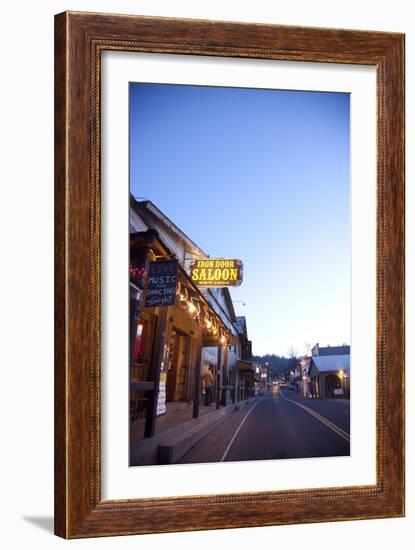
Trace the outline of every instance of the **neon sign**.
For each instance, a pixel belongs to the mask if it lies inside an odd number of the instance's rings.
[[[195,260],[190,266],[190,278],[197,286],[206,287],[219,287],[238,286],[242,283],[243,275],[243,265],[241,261],[236,259],[227,259],[219,258],[217,259],[211,259]]]

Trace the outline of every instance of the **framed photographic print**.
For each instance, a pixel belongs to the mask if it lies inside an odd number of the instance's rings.
[[[70,538],[403,516],[404,508],[404,35],[389,33],[65,12],[55,19],[55,533]]]

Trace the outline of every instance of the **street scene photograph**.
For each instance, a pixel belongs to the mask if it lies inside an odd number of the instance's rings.
[[[351,300],[350,139],[350,95],[345,93],[129,82],[129,248],[129,466],[136,466],[314,458],[350,456]]]

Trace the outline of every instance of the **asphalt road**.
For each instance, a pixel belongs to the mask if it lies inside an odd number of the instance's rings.
[[[346,456],[350,453],[349,430],[349,402],[345,400],[310,400],[298,399],[291,391],[282,391],[281,395],[260,397],[256,399],[250,407],[229,416],[183,457],[179,462],[186,463],[278,459],[337,456]]]

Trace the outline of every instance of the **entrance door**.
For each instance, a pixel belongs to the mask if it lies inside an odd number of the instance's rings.
[[[132,358],[130,368],[130,382],[140,382],[149,380],[150,374],[150,369],[155,329],[155,320],[154,316],[147,314],[143,314],[138,321],[132,343]],[[140,390],[131,390],[130,395],[130,415],[132,420],[143,417],[146,409],[148,396],[147,392]]]
[[[169,357],[167,373],[166,396],[166,401],[185,401],[186,397],[187,378],[188,368],[188,357],[189,337],[173,329],[171,336],[169,348]]]
[[[326,397],[329,398],[338,397],[342,396],[341,383],[340,378],[333,374],[331,374],[326,376],[325,381],[325,387]]]

